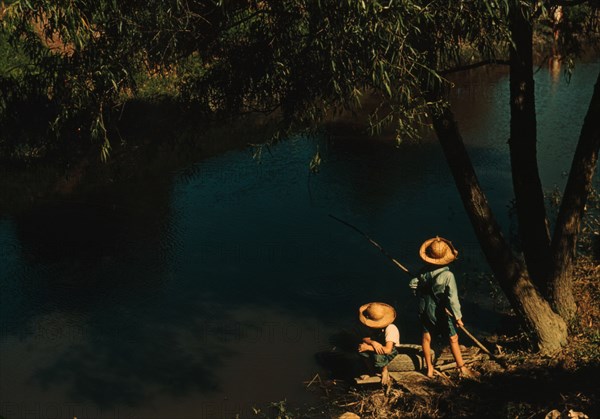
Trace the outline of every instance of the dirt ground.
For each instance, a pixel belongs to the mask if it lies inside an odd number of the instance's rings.
[[[503,358],[501,364],[488,360],[472,364],[472,369],[479,373],[479,377],[472,379],[461,378],[454,370],[429,380],[421,372],[400,373],[389,387],[382,387],[380,383],[360,386],[338,381],[320,381],[312,390],[323,392],[324,405],[302,413],[289,414],[288,418],[311,418],[324,417],[337,418],[347,412],[347,417],[374,418],[452,418],[461,417],[484,418],[600,418],[599,365],[589,365],[579,368],[572,368],[565,357],[547,358],[536,357],[527,353],[514,353]]]

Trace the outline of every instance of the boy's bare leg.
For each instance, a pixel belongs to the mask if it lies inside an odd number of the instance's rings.
[[[457,368],[465,364],[464,363],[458,340],[458,335],[455,334],[449,338],[449,340],[451,352],[457,364]]]
[[[381,382],[383,385],[387,385],[389,382],[389,376],[388,367],[386,366],[385,365],[382,369],[382,375]]]
[[[423,356],[424,356],[427,369],[427,377],[432,378],[434,374],[433,364],[432,360],[431,351],[431,336],[429,332],[424,332],[422,336],[422,340]]]
[[[465,365],[460,348],[458,340],[458,335],[454,335],[449,338],[450,344],[450,348],[457,365],[457,368],[460,374],[469,377],[473,374]]]

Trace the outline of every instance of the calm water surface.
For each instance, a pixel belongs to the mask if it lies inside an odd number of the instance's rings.
[[[480,336],[494,332],[502,320],[475,273],[486,269],[440,150],[433,138],[397,146],[384,139],[367,139],[344,121],[329,134],[316,139],[290,138],[255,160],[251,150],[231,151],[174,172],[87,189],[83,192],[37,203],[31,209],[0,217],[0,415],[8,418],[189,418],[252,417],[252,407],[285,399],[295,406],[317,398],[302,384],[321,371],[314,354],[334,347],[333,336],[354,326],[358,305],[375,299],[396,304],[403,342],[418,342],[419,332],[405,275],[359,235],[327,216],[332,213],[362,228],[411,269],[419,268],[417,249],[422,241],[437,234],[452,239],[462,255],[455,268],[460,284],[466,325]],[[506,141],[508,137],[508,77],[503,69],[475,72],[468,81],[458,79],[454,97],[456,115],[482,183],[507,235],[512,227],[507,207],[512,197]],[[543,68],[537,74],[540,170],[546,190],[562,186],[599,68],[598,63],[579,65],[570,83]],[[318,148],[324,160],[318,175],[308,175],[308,163]]]

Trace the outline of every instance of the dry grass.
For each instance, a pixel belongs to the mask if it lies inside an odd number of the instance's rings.
[[[422,389],[428,394],[416,394],[405,389],[402,383],[394,383],[388,391],[380,388],[358,391],[350,391],[333,397],[330,417],[335,417],[344,412],[353,412],[363,419],[390,418],[448,418],[467,417],[490,418],[544,418],[546,414],[553,410],[564,412],[571,410],[583,412],[590,417],[600,417],[599,400],[596,382],[598,367],[572,369],[566,368],[559,359],[545,359],[515,354],[507,357],[507,361],[510,365],[507,369],[499,368],[497,364],[493,366],[481,364],[476,369],[482,374],[478,380],[461,380],[454,375],[449,382],[437,379],[429,380],[422,384]]]
[[[577,317],[571,325],[569,345],[562,354],[567,367],[572,368],[587,366],[600,366],[600,289],[599,285],[600,275],[600,264],[596,263],[590,256],[580,257],[576,268],[574,290],[578,306]]]

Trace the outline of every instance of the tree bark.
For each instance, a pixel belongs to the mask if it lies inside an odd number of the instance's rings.
[[[600,146],[600,74],[599,74],[579,138],[557,220],[552,243],[552,249],[551,268],[549,277],[551,302],[556,311],[564,318],[568,320],[572,319],[576,311],[576,305],[572,290],[572,276],[573,264],[576,254],[576,247],[580,224],[584,213],[586,203],[592,187],[592,180],[596,168]]]
[[[507,296],[513,308],[529,335],[535,348],[544,353],[554,353],[566,344],[567,330],[565,322],[551,308],[528,277],[524,266],[514,255],[504,237],[478,181],[453,115],[449,108],[440,111],[432,108],[433,124],[466,210],[483,251],[496,279]]]
[[[516,204],[520,242],[529,274],[544,296],[548,296],[547,282],[548,260],[550,256],[550,236],[542,186],[539,176],[537,160],[537,146],[535,100],[533,72],[532,43],[533,28],[529,17],[525,15],[524,7],[517,0],[511,4],[510,27],[513,43],[510,49],[510,107],[511,113],[509,146],[510,152],[512,175]]]

